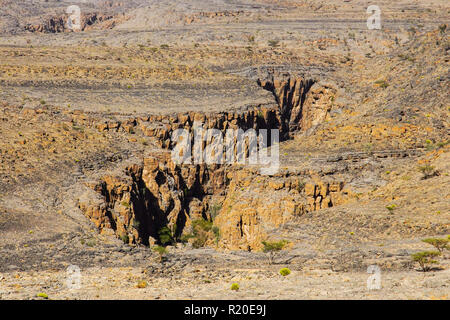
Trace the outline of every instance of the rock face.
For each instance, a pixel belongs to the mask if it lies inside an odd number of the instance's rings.
[[[54,17],[50,17],[40,23],[36,24],[29,24],[25,25],[24,29],[31,32],[55,33],[64,32],[68,32],[72,31],[67,24],[67,16],[56,16]],[[108,24],[104,24],[106,28],[112,28],[115,24],[113,20],[115,16],[109,15],[105,15],[94,13],[90,13],[88,14],[81,14],[80,25],[81,29],[78,31],[83,31],[91,29],[94,24],[100,24],[104,22],[108,21]]]
[[[158,240],[158,231],[165,227],[170,229],[174,238],[186,233],[192,219],[211,219],[209,209],[211,197],[226,195],[214,224],[220,229],[221,239],[218,244],[222,248],[256,250],[261,248],[261,241],[267,238],[269,230],[305,213],[339,204],[345,201],[342,192],[343,182],[333,182],[312,181],[308,171],[293,177],[264,177],[240,167],[221,164],[213,165],[177,165],[170,159],[170,152],[165,152],[157,156],[145,157],[142,163],[129,166],[120,174],[103,177],[99,183],[90,186],[98,195],[80,198],[79,206],[103,233],[112,231],[125,242],[149,244],[149,238]],[[224,134],[229,129],[268,129],[279,128],[281,139],[289,138],[289,132],[309,129],[326,119],[335,89],[315,84],[314,80],[308,80],[298,77],[272,77],[271,80],[259,80],[259,85],[273,93],[279,105],[248,107],[244,110],[208,114],[197,112],[181,113],[169,116],[155,115],[119,121],[93,124],[99,131],[138,132],[145,136],[155,138],[161,148],[172,150],[175,142],[171,140],[173,131],[184,128],[190,132],[192,142],[195,123],[202,123],[204,129],[217,129]]]
[[[178,237],[190,223],[190,217],[207,219],[208,202],[204,200],[214,193],[220,193],[225,185],[224,169],[218,168],[209,168],[204,165],[181,167],[175,165],[170,158],[170,153],[164,153],[157,157],[145,158],[142,164],[131,165],[124,170],[125,175],[110,175],[103,177],[99,183],[88,185],[93,190],[79,199],[79,206],[82,210],[95,224],[100,231],[108,233],[112,231],[125,242],[149,245],[149,237],[158,239],[158,231],[167,226],[172,232],[172,237]]]
[[[317,83],[312,79],[307,79],[300,77],[292,77],[288,74],[283,75],[273,76],[268,80],[258,80],[258,83],[267,90],[271,91],[274,95],[279,105],[283,131],[287,136],[289,132],[293,132],[301,130],[305,131],[310,128],[317,125],[325,120],[331,108],[334,98],[336,90],[329,86],[323,86]]]
[[[214,222],[220,229],[220,247],[231,249],[257,250],[262,248],[261,242],[267,238],[271,230],[291,221],[304,214],[317,210],[342,204],[352,199],[352,193],[345,188],[343,182],[335,181],[326,182],[311,178],[307,172],[301,172],[296,176],[289,176],[263,177],[247,170],[242,170],[233,172],[228,191],[220,212]]]

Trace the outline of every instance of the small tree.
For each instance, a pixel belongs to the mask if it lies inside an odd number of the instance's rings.
[[[432,166],[428,164],[419,167],[419,171],[422,172],[423,176],[422,179],[426,179],[434,177],[439,175],[439,171],[435,170],[434,166]]]
[[[266,241],[262,241],[263,247],[264,245],[263,252],[268,254],[269,261],[269,265],[273,263],[274,258],[278,252],[284,249],[285,247],[289,242],[286,240],[282,240],[278,241],[274,241],[272,242]]]
[[[412,258],[414,262],[418,262],[424,272],[429,271],[431,268],[430,264],[434,264],[438,263],[438,261],[433,259],[442,254],[438,251],[421,251],[423,252],[418,252],[412,255]]]
[[[162,227],[158,232],[159,240],[160,242],[163,246],[173,244],[175,241],[173,236],[173,232],[167,227]]]
[[[441,253],[442,253],[444,249],[450,249],[450,244],[449,246],[450,239],[440,238],[429,238],[422,240],[422,241],[429,244],[433,246]]]
[[[210,240],[214,240],[217,244],[220,238],[220,231],[218,227],[213,225],[213,222],[208,220],[202,219],[197,219],[192,221],[192,233],[184,236],[182,240],[186,241],[192,238],[193,240],[191,245],[195,248],[200,248],[205,246]]]
[[[159,259],[162,264],[164,256],[168,251],[165,247],[161,246],[157,246],[153,247],[153,250],[159,254]]]

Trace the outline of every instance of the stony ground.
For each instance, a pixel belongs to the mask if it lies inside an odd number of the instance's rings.
[[[448,35],[449,7],[447,1],[380,1],[383,30],[367,30],[366,1],[211,1],[95,1],[80,5],[83,15],[83,32],[70,32],[63,27],[68,1],[0,1],[0,299],[34,299],[42,292],[55,299],[448,299],[450,286],[448,250],[430,272],[423,272],[411,260],[411,254],[433,248],[420,240],[429,237],[445,237],[450,233],[449,152],[449,44]],[[244,114],[256,106],[260,118],[263,109],[277,107],[279,95],[262,88],[257,81],[271,75],[314,80],[298,130],[289,133],[289,139],[280,143],[280,173],[269,178],[240,167],[229,170],[235,175],[225,189],[211,197],[222,205],[216,222],[223,233],[219,243],[195,250],[189,245],[170,246],[163,263],[150,247],[128,244],[90,222],[77,202],[90,186],[114,176],[124,177],[123,169],[163,153],[160,136],[149,131],[172,126],[176,114],[193,112],[208,119],[215,114],[228,111]],[[263,239],[285,239],[291,242],[271,266],[260,248]],[[81,289],[68,290],[66,268],[76,264],[81,270]],[[368,265],[380,266],[382,289],[367,290]],[[328,194],[321,188],[343,183],[331,206],[325,205]],[[419,168],[432,165],[433,174],[426,178]],[[278,272],[284,266],[293,272],[284,278]],[[119,195],[124,184],[118,183],[110,188]],[[229,290],[234,282],[240,285],[239,292]],[[392,213],[385,207],[395,204]],[[194,207],[187,213],[194,216]]]

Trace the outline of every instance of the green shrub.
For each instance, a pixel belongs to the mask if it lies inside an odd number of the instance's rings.
[[[231,286],[231,290],[236,291],[240,290],[239,289],[239,284],[237,283],[233,283]]]
[[[384,89],[388,87],[390,85],[385,81],[387,80],[379,80],[375,81],[375,84]]]
[[[422,241],[431,245],[435,247],[439,252],[443,252],[444,249],[450,249],[450,244],[449,246],[450,239],[440,238],[429,238],[422,240]]]
[[[217,226],[213,226],[212,229],[212,231],[214,235],[216,244],[217,244],[220,238],[220,230]]]
[[[122,234],[121,236],[120,234],[120,238],[125,244],[129,244],[129,238],[128,234]]]
[[[282,276],[286,276],[290,274],[291,272],[289,268],[283,268],[279,271]]]
[[[429,271],[431,268],[430,264],[435,264],[439,262],[433,259],[442,254],[438,251],[421,251],[423,252],[418,252],[414,254],[412,254],[412,259],[414,262],[418,262],[420,266],[424,272]]]
[[[386,206],[386,210],[387,208],[388,210],[392,215],[394,210],[397,206],[395,204],[391,204],[391,205]]]
[[[263,246],[263,252],[268,254],[269,262],[269,264],[272,264],[274,258],[277,253],[285,248],[285,247],[289,242],[286,240],[281,240],[279,241],[271,241],[273,242],[266,241],[262,241]]]
[[[164,257],[168,252],[168,251],[165,247],[161,246],[156,246],[152,248],[154,249],[153,250],[159,254],[160,262],[163,262]]]
[[[214,222],[203,219],[197,219],[192,221],[192,234],[184,236],[184,239],[194,239],[192,242],[192,246],[195,248],[199,248],[204,247],[209,240],[214,239],[217,244],[220,238],[220,231],[218,227],[213,225]]]
[[[419,167],[419,170],[423,175],[422,179],[426,179],[439,175],[439,171],[435,170],[434,166],[432,166],[428,164]]]
[[[159,240],[160,242],[163,246],[172,244],[175,242],[172,231],[167,227],[162,227],[158,232]]]
[[[48,295],[44,293],[40,292],[42,293],[38,293],[36,296],[41,298],[48,299]]]

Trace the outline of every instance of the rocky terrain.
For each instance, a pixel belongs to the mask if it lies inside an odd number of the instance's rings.
[[[447,299],[450,291],[450,252],[445,249],[432,269],[424,273],[410,255],[434,248],[420,240],[427,238],[446,238],[450,234],[449,59],[448,23],[450,11],[447,1],[379,1],[382,29],[367,29],[367,1],[253,0],[219,1],[20,1],[0,0],[0,299],[42,299],[36,294],[56,299]],[[225,135],[228,129],[279,129],[281,143],[271,145],[269,151],[279,149],[279,170],[267,175],[262,164],[178,164],[173,159],[174,142],[170,137],[179,128],[192,133],[200,123]],[[367,289],[368,267],[375,264],[381,269],[381,289]],[[71,5],[79,5],[81,30],[70,30],[66,8]],[[287,245],[270,262],[262,242],[285,240]],[[74,289],[67,285],[69,265],[81,269],[81,287]],[[278,271],[286,266],[292,273],[284,277]],[[160,256],[156,251],[164,245],[166,253]],[[232,282],[240,285],[237,291],[230,290]]]

